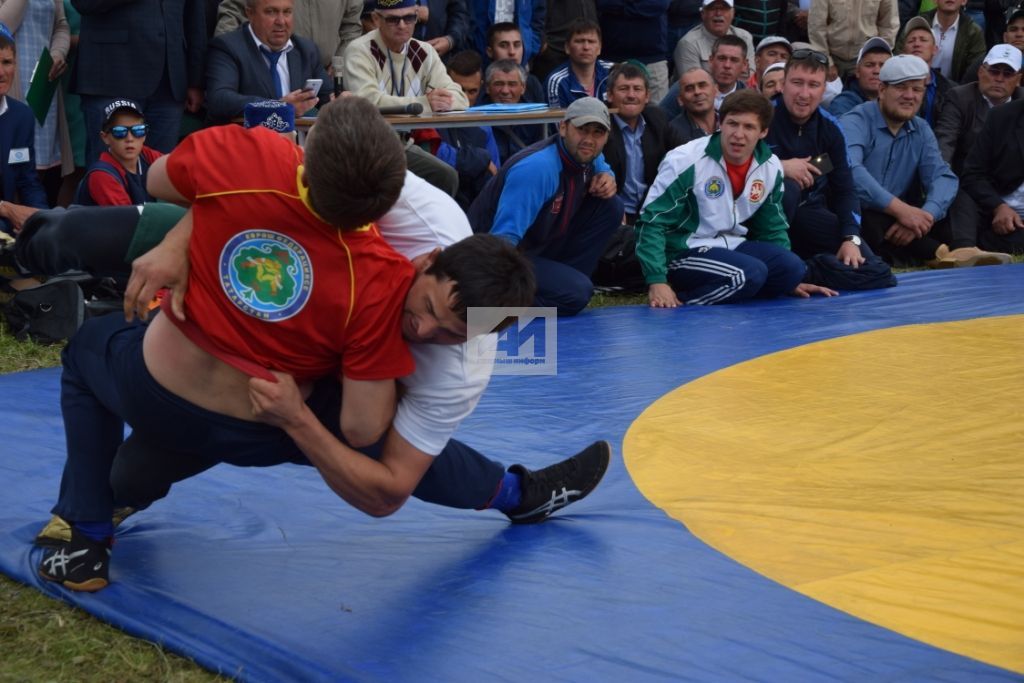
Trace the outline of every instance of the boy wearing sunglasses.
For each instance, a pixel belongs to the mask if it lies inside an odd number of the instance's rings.
[[[107,150],[101,153],[99,160],[91,165],[79,187],[74,203],[91,206],[112,206],[140,204],[154,200],[146,190],[146,174],[152,162],[161,156],[161,152],[144,145],[149,130],[142,112],[135,102],[125,99],[111,101],[104,109],[104,120],[100,134],[101,141],[107,146]]]

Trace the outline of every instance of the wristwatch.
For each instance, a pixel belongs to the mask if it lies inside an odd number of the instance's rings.
[[[843,237],[843,242],[852,242],[855,246],[859,247],[862,245],[862,241],[860,237],[856,235],[847,235]]]

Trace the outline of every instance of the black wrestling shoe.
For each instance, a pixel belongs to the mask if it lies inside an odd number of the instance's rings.
[[[49,549],[45,553],[38,570],[40,576],[46,580],[55,582],[75,591],[95,592],[109,585],[110,542],[100,542],[94,541],[72,528],[70,541]]]
[[[575,455],[563,461],[537,471],[531,471],[520,465],[510,466],[509,471],[521,476],[522,499],[519,506],[506,514],[514,524],[528,524],[541,522],[556,511],[587,496],[600,482],[610,462],[611,447],[607,441],[597,441]]]

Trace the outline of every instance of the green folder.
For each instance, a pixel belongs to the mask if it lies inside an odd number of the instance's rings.
[[[48,48],[44,47],[40,57],[33,72],[30,86],[26,95],[26,101],[41,126],[44,122],[52,102],[53,98],[60,83],[59,78],[50,82],[48,75],[54,63]]]

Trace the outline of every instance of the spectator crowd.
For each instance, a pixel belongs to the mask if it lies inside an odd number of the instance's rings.
[[[148,167],[198,127],[236,124],[251,104],[275,100],[287,103],[295,117],[311,117],[333,97],[361,97],[382,108],[421,106],[426,114],[466,110],[475,106],[539,104],[566,111],[555,131],[543,125],[470,125],[402,133],[408,169],[458,200],[475,232],[492,232],[518,246],[534,265],[538,304],[572,316],[587,305],[596,284],[647,292],[652,307],[733,302],[756,296],[813,295],[892,284],[890,266],[962,267],[1005,264],[1024,251],[1024,104],[1021,85],[1024,7],[998,0],[295,0],[0,0],[0,230],[14,238],[36,210],[56,207],[137,205],[153,201],[145,186]],[[8,282],[32,274],[16,264],[0,274]]]

